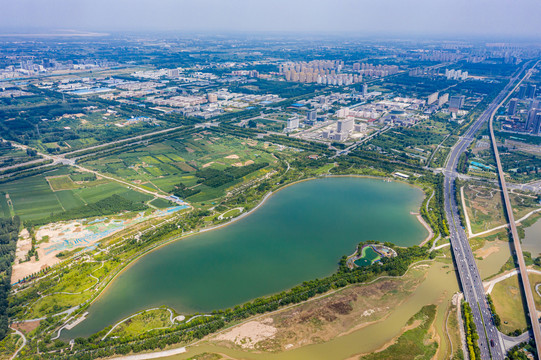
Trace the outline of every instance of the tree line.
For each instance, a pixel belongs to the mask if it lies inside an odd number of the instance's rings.
[[[19,217],[16,216],[12,218],[0,218],[0,340],[4,339],[8,332],[9,321],[7,312],[9,304],[8,301],[8,297],[11,287],[11,278],[12,264],[15,258],[16,245],[21,224]]]
[[[222,170],[215,169],[211,168],[207,168],[200,170],[195,173],[195,176],[200,178],[196,181],[210,187],[216,188],[241,178],[251,173],[266,167],[270,164],[267,162],[262,162],[260,163],[256,163],[240,167],[236,167],[232,166]]]
[[[229,324],[234,323],[254,315],[272,311],[284,306],[301,302],[333,289],[338,289],[351,284],[368,282],[382,275],[397,276],[402,276],[413,262],[427,258],[429,254],[428,247],[415,246],[407,248],[400,248],[389,243],[385,243],[396,251],[399,256],[392,258],[382,258],[379,263],[353,269],[349,269],[341,260],[338,269],[335,273],[325,278],[307,281],[288,290],[274,295],[261,297],[233,308],[214,311],[210,317],[200,317],[189,322],[181,324],[169,329],[163,329],[136,336],[130,336],[119,338],[109,338],[104,341],[100,340],[109,329],[107,328],[86,339],[82,338],[75,339],[74,348],[63,353],[43,354],[44,358],[91,359],[160,348],[161,349],[168,345],[179,343],[187,343],[203,337],[220,329]],[[159,231],[154,235],[148,235],[145,240],[149,242],[161,237],[163,232]]]

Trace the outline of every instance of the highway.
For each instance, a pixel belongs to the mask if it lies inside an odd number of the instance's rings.
[[[459,212],[455,194],[455,186],[456,170],[459,158],[472,142],[476,133],[484,123],[488,121],[504,98],[514,89],[514,84],[526,66],[525,64],[522,69],[515,74],[504,88],[489,105],[485,111],[477,118],[451,150],[444,172],[445,177],[444,188],[445,211],[450,233],[451,248],[455,259],[459,278],[465,299],[470,305],[479,337],[478,342],[481,353],[481,359],[505,359],[505,349],[499,332],[493,322],[492,315],[487,303],[483,286],[467,236],[460,222]]]
[[[513,242],[513,246],[518,262],[522,288],[523,293],[526,299],[527,309],[527,315],[532,326],[534,338],[536,345],[537,353],[541,355],[541,330],[539,323],[538,315],[529,280],[520,241],[517,230],[512,207],[507,189],[504,171],[502,167],[496,140],[494,135],[493,124],[494,113],[490,116],[489,127],[492,145],[497,165],[499,179],[504,199],[505,209]],[[500,102],[497,107],[498,108],[502,105],[510,94]],[[530,76],[531,72],[529,70],[522,80]],[[537,66],[537,62],[533,67]]]

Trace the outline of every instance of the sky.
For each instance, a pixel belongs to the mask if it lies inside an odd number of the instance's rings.
[[[420,35],[430,37],[442,35],[448,36],[515,37],[541,38],[541,0],[0,0],[0,32],[24,32],[67,29],[110,32],[121,31],[132,31],[227,32],[354,33],[360,36],[370,36],[376,34],[400,36]]]

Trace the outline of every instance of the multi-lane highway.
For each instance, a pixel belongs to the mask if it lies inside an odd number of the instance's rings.
[[[494,112],[490,118],[489,126],[492,145],[497,165],[499,179],[504,199],[505,210],[506,212],[514,248],[519,267],[522,289],[525,296],[529,319],[532,326],[534,338],[538,354],[541,354],[541,329],[539,325],[539,321],[534,299],[527,272],[526,266],[521,247],[520,239],[517,230],[512,207],[509,197],[505,178],[498,151],[496,139],[494,135],[493,124]],[[498,104],[498,107],[502,105],[509,95]],[[531,72],[529,70],[523,79],[530,76]],[[534,67],[538,64],[536,63]]]
[[[479,337],[478,343],[481,351],[481,359],[505,359],[505,350],[499,332],[493,322],[492,315],[487,303],[483,286],[466,234],[461,224],[455,194],[455,186],[456,170],[459,158],[472,142],[475,135],[482,125],[487,122],[502,101],[513,89],[521,73],[527,67],[525,66],[511,78],[509,82],[484,111],[467,130],[451,150],[445,170],[444,192],[446,217],[448,222],[450,234],[450,241],[465,299],[470,305]]]

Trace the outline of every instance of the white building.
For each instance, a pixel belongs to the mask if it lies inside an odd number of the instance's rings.
[[[299,126],[299,118],[297,117],[292,117],[294,118],[289,118],[287,121],[287,125],[286,129],[287,131],[291,131],[297,129]]]
[[[336,112],[337,117],[343,118],[349,116],[350,114],[350,109],[346,107],[345,107],[343,108],[342,108]]]
[[[346,118],[348,119],[344,119],[338,120],[337,125],[337,132],[340,133],[348,134],[353,130],[354,126],[354,119],[352,118]]]
[[[449,98],[449,94],[447,93],[439,97],[438,102],[438,106],[441,106],[448,102]]]
[[[367,131],[367,124],[365,123],[361,123],[359,124],[355,124],[354,127],[354,131],[357,132],[361,132],[363,133]]]
[[[438,100],[439,92],[436,92],[428,96],[427,103],[427,105],[430,105],[434,103]]]

